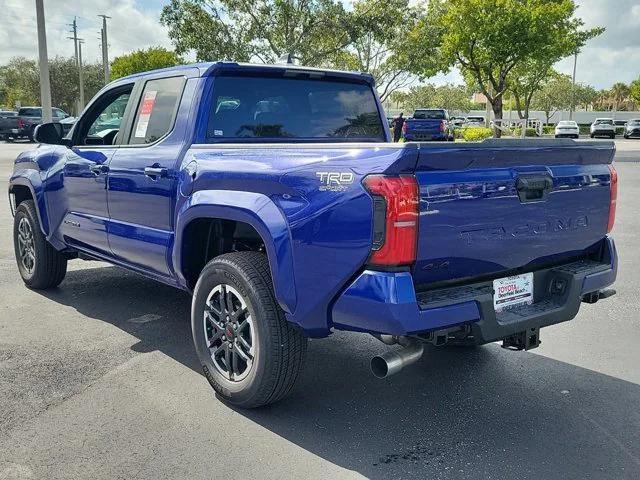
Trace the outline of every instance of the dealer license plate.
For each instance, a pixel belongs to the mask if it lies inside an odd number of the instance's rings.
[[[533,273],[526,273],[528,274],[517,275],[499,279],[493,281],[494,297],[493,295],[494,311],[499,312],[525,304],[529,305],[533,303]]]

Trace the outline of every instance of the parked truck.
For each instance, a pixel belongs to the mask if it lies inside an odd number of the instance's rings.
[[[283,65],[272,66],[220,62],[177,67],[120,78],[98,92],[65,139],[59,123],[39,125],[34,135],[40,146],[17,157],[9,186],[17,267],[26,286],[35,289],[55,288],[64,280],[68,261],[79,257],[103,260],[192,293],[191,322],[194,346],[206,377],[221,399],[243,408],[273,403],[288,394],[301,370],[308,338],[325,337],[336,329],[372,334],[388,346],[370,361],[373,374],[384,378],[420,358],[425,344],[472,347],[496,341],[515,351],[538,347],[541,328],[575,318],[582,302],[593,303],[610,295],[617,269],[616,248],[609,234],[614,224],[617,188],[612,141],[538,140],[490,140],[480,143],[394,143],[370,75]],[[103,112],[111,112],[106,125]]]
[[[0,134],[9,141],[26,138],[34,142],[34,132],[36,127],[42,123],[42,107],[32,106],[34,107],[23,107],[18,110],[16,114],[0,120]],[[70,129],[71,123],[64,122],[71,117],[68,114],[59,108],[52,108],[52,116],[54,122],[62,122],[63,127],[69,126],[69,129],[64,129],[67,133]]]
[[[406,141],[454,141],[454,123],[450,121],[448,112],[444,109],[417,109],[410,118],[406,120],[403,126],[403,136]]]

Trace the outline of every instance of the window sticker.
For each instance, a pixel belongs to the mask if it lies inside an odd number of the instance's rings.
[[[157,91],[147,91],[144,96],[141,106],[138,120],[135,132],[135,138],[145,138],[150,118],[156,99]]]

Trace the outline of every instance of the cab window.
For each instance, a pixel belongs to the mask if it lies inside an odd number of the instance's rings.
[[[185,82],[185,77],[173,77],[147,81],[139,102],[128,144],[132,145],[149,144],[156,142],[170,132],[173,126]]]

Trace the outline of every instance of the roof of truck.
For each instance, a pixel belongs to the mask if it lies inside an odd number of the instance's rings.
[[[162,73],[185,72],[196,69],[201,77],[214,75],[221,72],[253,72],[257,73],[262,72],[284,71],[293,73],[308,74],[312,79],[314,76],[321,77],[327,75],[334,77],[349,78],[374,84],[374,80],[372,75],[364,72],[359,72],[336,70],[302,66],[290,64],[264,64],[242,63],[227,61],[220,61],[216,62],[206,62],[180,65],[157,70],[140,72],[117,80],[133,79],[144,75]]]

